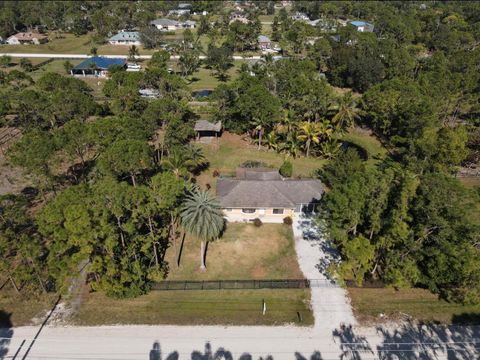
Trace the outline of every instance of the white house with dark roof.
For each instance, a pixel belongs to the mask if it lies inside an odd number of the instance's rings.
[[[243,178],[219,178],[217,182],[216,193],[227,221],[236,222],[249,222],[257,218],[267,223],[281,223],[285,217],[292,217],[301,213],[314,211],[316,205],[321,199],[323,192],[323,184],[317,179],[284,179],[280,177],[260,176],[255,171]],[[252,168],[247,170],[251,172]]]
[[[257,40],[258,42],[258,47],[262,50],[271,49],[272,44],[270,39],[266,36],[262,35],[259,35]]]
[[[135,31],[132,32],[128,31],[122,31],[113,36],[109,38],[108,42],[113,45],[130,45],[128,46],[134,45],[138,46],[141,45],[140,37],[140,33]]]

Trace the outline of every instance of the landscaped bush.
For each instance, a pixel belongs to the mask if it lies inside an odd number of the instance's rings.
[[[256,218],[253,220],[253,224],[257,227],[261,227],[263,224],[261,220],[262,219]]]
[[[248,160],[244,162],[238,167],[243,168],[256,168],[263,167],[267,167],[269,166],[265,163],[260,161],[252,160]]]
[[[293,166],[291,162],[286,160],[283,163],[279,169],[279,173],[284,177],[291,177],[293,173]]]
[[[290,225],[288,226],[292,225],[293,221],[291,217],[290,216],[286,216],[288,217],[283,218],[283,223],[286,225]]]

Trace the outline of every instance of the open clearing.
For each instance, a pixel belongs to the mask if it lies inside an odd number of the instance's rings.
[[[446,324],[480,324],[480,305],[471,306],[452,303],[443,300],[439,300],[437,296],[424,289],[401,289],[397,291],[392,288],[349,288],[348,291],[356,318],[359,322],[364,324],[377,323],[382,320],[387,321],[413,319],[425,322],[438,322]],[[384,313],[384,317],[379,315]]]

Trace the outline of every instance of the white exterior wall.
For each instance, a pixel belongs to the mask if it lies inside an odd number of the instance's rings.
[[[9,37],[6,41],[7,44],[16,45],[20,44],[19,40],[14,36],[10,36],[12,37]]]
[[[263,221],[261,222],[268,223],[282,223],[284,218],[289,216],[293,217],[296,209],[283,208],[283,214],[274,214],[273,211],[274,208],[256,208],[254,213],[244,213],[241,208],[233,208],[229,209],[225,208],[223,210],[226,220],[230,222],[246,222],[253,221],[256,217]]]

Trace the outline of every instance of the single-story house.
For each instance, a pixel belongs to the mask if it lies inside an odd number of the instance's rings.
[[[364,21],[351,21],[350,24],[354,26],[358,32],[373,32],[374,30],[374,25]]]
[[[262,35],[259,35],[258,38],[258,45],[261,50],[270,49],[272,44],[270,39],[266,36]]]
[[[175,10],[170,10],[167,15],[170,16],[176,16],[181,17],[179,16],[189,15],[191,14],[191,10],[189,9],[173,9]]]
[[[310,20],[308,16],[304,13],[300,12],[297,12],[291,16],[291,19],[295,21],[308,21]]]
[[[238,222],[245,222],[252,221],[257,218],[267,223],[281,223],[285,217],[292,217],[303,212],[314,212],[316,204],[320,201],[323,193],[323,185],[319,180],[311,179],[284,179],[262,180],[227,178],[219,178],[217,182],[216,193],[227,221]]]
[[[164,19],[157,19],[150,22],[151,25],[162,31],[173,31],[181,28],[181,23],[175,20],[168,19],[162,18]]]
[[[231,24],[236,21],[239,21],[245,24],[249,23],[250,21],[243,12],[234,12],[229,15],[229,24]]]
[[[144,89],[139,89],[139,95],[144,98],[155,98],[153,99],[159,98],[160,94],[159,90],[158,89],[150,88],[146,88]]]
[[[119,65],[127,68],[127,63],[126,59],[116,58],[107,58],[98,56],[94,56],[85,60],[79,64],[74,67],[71,71],[71,75],[83,76],[87,76],[106,77],[108,74],[108,68],[113,65]]]
[[[9,44],[13,45],[24,44],[42,44],[48,42],[48,38],[46,35],[34,32],[20,32],[7,38],[6,43]]]
[[[190,28],[192,29],[196,27],[196,22],[191,20],[188,20],[183,22],[182,21],[181,26],[184,28]]]
[[[212,123],[206,120],[197,120],[194,126],[194,130],[196,135],[197,141],[208,143],[214,138],[218,138],[221,134],[222,128],[222,121],[215,122],[217,123]]]
[[[137,45],[135,46],[141,45],[140,37],[140,33],[135,31],[122,31],[113,36],[108,40],[110,44],[115,45]]]

